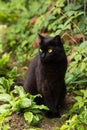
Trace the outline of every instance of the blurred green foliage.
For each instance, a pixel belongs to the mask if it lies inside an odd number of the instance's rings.
[[[87,41],[83,42],[80,46],[79,44],[79,47],[75,47],[74,50],[75,48],[75,52],[71,54],[70,58],[71,62],[69,65],[68,70],[67,68],[66,78],[67,90],[72,90],[70,91],[74,90],[78,90],[82,88],[84,88],[84,90],[87,86]]]
[[[5,1],[7,0],[1,0],[0,3],[0,30],[2,30],[0,34],[0,48],[2,45],[2,52],[5,52],[10,53],[10,58],[15,59],[13,60],[17,62],[16,63],[21,65],[25,65],[27,60],[31,60],[32,57],[37,54],[38,50],[34,47],[37,47],[36,43],[35,43],[38,38],[38,33],[45,33],[49,35],[55,35],[60,34],[64,31],[68,31],[67,30],[71,33],[69,35],[71,36],[76,33],[78,33],[87,34],[87,27],[86,29],[87,23],[87,17],[85,16],[84,15],[84,3],[81,1],[75,3],[77,5],[75,6],[74,6],[74,2],[69,2],[69,5],[68,2],[65,0],[59,0],[55,1],[49,0],[46,1],[42,0],[36,0],[32,2],[32,0],[26,1],[28,0],[20,0],[20,2],[17,1],[19,0],[12,1],[14,0]]]

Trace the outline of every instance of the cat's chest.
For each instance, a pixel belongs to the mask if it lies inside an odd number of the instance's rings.
[[[43,93],[47,93],[54,90],[56,88],[57,88],[58,85],[60,81],[60,75],[59,75],[57,70],[53,71],[53,70],[48,71],[50,70],[41,70],[39,69],[37,76],[37,87],[39,92],[41,93],[45,92]]]

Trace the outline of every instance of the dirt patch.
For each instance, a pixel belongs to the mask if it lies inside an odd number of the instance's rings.
[[[12,115],[11,120],[9,123],[10,125],[10,130],[29,130],[31,128],[37,128],[35,129],[40,128],[42,130],[54,130],[54,128],[58,128],[64,123],[65,119],[63,118],[55,118],[51,119],[44,117],[43,116],[43,120],[39,122],[41,123],[38,124],[38,126],[34,127],[28,125],[24,119],[23,115],[21,114],[16,114],[16,113]]]
[[[66,119],[63,117],[59,118],[55,118],[51,119],[44,117],[43,118],[40,122],[37,127],[33,127],[28,125],[26,121],[24,120],[23,113],[15,113],[11,116],[11,120],[9,122],[10,126],[10,130],[29,130],[31,128],[35,128],[35,130],[37,130],[38,127],[40,130],[58,130],[61,125],[64,124],[64,123]],[[73,97],[71,94],[67,94],[64,107],[60,109],[60,111],[61,115],[62,115],[67,112],[74,102]]]

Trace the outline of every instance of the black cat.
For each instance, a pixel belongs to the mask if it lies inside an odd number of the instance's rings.
[[[48,105],[49,111],[47,112],[47,116],[59,116],[58,108],[63,102],[65,97],[66,91],[66,87],[64,79],[67,67],[67,60],[61,39],[59,35],[54,37],[44,37],[40,35],[39,34],[40,39],[39,48],[39,55],[36,56],[32,61],[29,66],[29,69],[28,69],[24,85],[24,89],[28,92],[34,95],[40,93],[42,96],[43,102],[47,107]]]

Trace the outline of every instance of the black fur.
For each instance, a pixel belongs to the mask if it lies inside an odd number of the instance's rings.
[[[32,61],[29,66],[29,69],[28,69],[24,85],[24,89],[28,92],[34,95],[39,93],[41,94],[43,98],[42,100],[44,104],[48,106],[49,110],[49,112],[47,112],[47,116],[59,116],[58,107],[63,104],[62,103],[64,100],[66,92],[66,87],[65,82],[64,80],[67,67],[67,60],[61,39],[59,35],[54,37],[44,37],[40,35],[39,34],[40,39],[39,48],[39,53]]]

